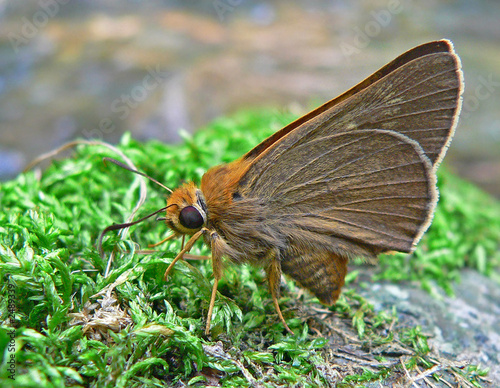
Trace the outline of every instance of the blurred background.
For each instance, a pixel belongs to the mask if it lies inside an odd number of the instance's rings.
[[[461,120],[445,162],[452,170],[500,198],[500,2],[496,0],[456,0],[298,1],[252,1],[234,0],[180,1],[100,0],[0,0],[0,179],[12,178],[33,158],[75,138],[97,138],[116,143],[126,130],[141,140],[153,138],[166,142],[178,142],[180,129],[194,132],[215,118],[243,108],[268,107],[305,112],[341,93],[408,49],[427,41],[445,38],[452,40],[462,60],[466,85]]]

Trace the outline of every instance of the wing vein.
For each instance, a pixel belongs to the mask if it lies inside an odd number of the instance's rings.
[[[344,187],[340,189],[336,190],[329,190],[333,196],[336,194],[347,191],[363,190],[363,189],[380,187],[387,186],[392,186],[406,184],[421,183],[428,182],[425,180],[412,180],[414,181],[407,180],[409,181],[394,182],[388,183],[384,182],[379,184],[366,185],[354,187]],[[315,193],[311,196],[304,196],[298,200],[293,202],[287,202],[286,204],[287,206],[297,204],[304,202],[310,201],[317,197],[325,195],[324,191],[323,192]],[[301,189],[301,186],[297,186],[296,185],[297,189]],[[321,181],[317,184],[322,183]]]
[[[374,229],[370,227],[351,222],[344,220],[332,217],[328,217],[330,220],[353,227],[373,232],[377,234],[381,234],[397,240],[401,240],[401,238],[396,237],[394,234]],[[317,218],[322,218],[321,216],[314,214],[306,214],[302,216],[311,216]],[[312,228],[308,228],[309,231]],[[315,228],[318,229],[320,228]]]
[[[335,207],[326,208],[325,211],[337,210],[351,212],[360,213],[364,213],[378,215],[396,217],[403,218],[420,221],[422,219],[421,218],[408,215],[401,214],[382,211],[367,210],[363,209],[357,209],[340,207],[334,206]],[[321,214],[322,217],[329,217],[327,216],[323,216],[325,215]]]
[[[444,89],[446,88],[444,88],[427,94],[422,94],[417,96],[417,97],[409,99],[405,99],[391,104],[380,105],[375,109],[383,109],[389,107],[394,107],[398,105],[403,105],[409,103],[413,103],[419,100],[436,95],[441,93],[450,91],[456,89],[456,87],[452,87]],[[399,95],[394,97],[391,96],[391,100],[395,100]]]
[[[349,146],[358,142],[365,139],[367,137],[363,137],[341,145],[328,150],[325,152],[315,157],[301,167],[297,170],[293,172],[290,176],[288,176],[286,181],[284,180],[275,187],[271,194],[276,194],[282,186],[299,173],[315,162],[319,159],[326,156],[331,153],[340,150],[345,147]],[[325,141],[330,139],[328,138],[334,138],[340,134],[333,134],[335,135],[326,136],[313,141]]]
[[[454,71],[454,70],[447,69],[442,71],[441,71],[423,79],[416,83],[408,87],[403,89],[397,94],[393,96],[390,97],[395,98],[396,98],[406,93],[410,90],[419,86],[435,78],[443,75],[446,73]],[[402,79],[400,83],[402,83],[407,80],[409,76],[408,74],[408,76],[403,79]]]
[[[285,195],[298,189],[301,189],[311,185],[314,185],[324,183],[329,183],[333,182],[337,180],[349,178],[354,177],[359,177],[379,173],[385,171],[407,167],[421,163],[418,161],[415,162],[402,164],[397,166],[393,166],[386,168],[372,170],[367,172],[350,174],[345,175],[341,175],[327,179],[328,175],[339,170],[339,169],[347,166],[348,165],[341,166],[337,169],[332,170],[318,177],[314,180],[305,181],[297,185],[292,186],[285,190],[279,194]],[[273,194],[277,193],[273,190]]]

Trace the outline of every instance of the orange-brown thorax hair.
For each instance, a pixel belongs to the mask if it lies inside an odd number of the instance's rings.
[[[235,195],[241,195],[238,192],[238,186],[241,178],[246,172],[251,164],[251,161],[239,159],[231,163],[217,166],[209,169],[203,176],[201,182],[201,190],[205,198],[209,214],[210,220],[218,220],[232,203]]]
[[[203,175],[201,183],[201,190],[197,188],[193,182],[185,183],[174,191],[167,200],[166,223],[172,230],[178,234],[186,234],[191,235],[202,228],[190,229],[183,226],[179,221],[180,212],[187,206],[194,206],[205,218],[215,222],[219,219],[233,202],[233,197],[237,191],[238,184],[241,177],[247,170],[250,164],[248,160],[239,159],[231,163],[217,166],[210,169]]]

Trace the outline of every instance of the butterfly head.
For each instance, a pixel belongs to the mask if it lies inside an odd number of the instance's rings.
[[[167,204],[165,221],[168,227],[177,233],[192,235],[201,229],[207,222],[207,214],[205,201],[202,192],[196,187],[194,183],[190,182],[183,185],[176,189],[167,200]]]
[[[167,201],[167,206],[157,210],[150,214],[138,220],[109,226],[102,231],[98,241],[99,251],[103,256],[102,244],[104,235],[110,231],[126,228],[141,222],[161,212],[166,211],[166,216],[157,219],[164,220],[169,228],[174,231],[174,235],[194,234],[207,224],[207,210],[204,197],[201,191],[192,182],[184,184],[175,190],[172,190],[155,179],[142,172],[138,171],[130,166],[111,158],[105,157],[104,162],[111,162],[127,170],[147,178],[170,192],[171,194]]]

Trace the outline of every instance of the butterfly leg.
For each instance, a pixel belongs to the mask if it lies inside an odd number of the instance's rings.
[[[170,271],[173,267],[177,261],[183,258],[184,254],[190,250],[194,244],[206,230],[207,229],[202,229],[193,235],[188,241],[185,246],[174,259],[165,272],[164,277],[165,281]]]
[[[178,234],[174,233],[173,233],[162,240],[154,244],[149,244],[148,247],[151,248],[156,247],[176,237],[178,237]]]
[[[278,302],[280,282],[281,282],[281,266],[279,261],[274,257],[266,268],[267,278],[274,306],[278,315],[286,330],[294,336],[294,333],[288,326],[283,316]]]
[[[213,259],[209,256],[201,255],[197,255],[186,253],[183,258],[185,259],[183,260],[208,260]]]
[[[212,290],[208,313],[206,326],[205,333],[208,336],[210,332],[210,327],[215,300],[217,292],[218,282],[222,275],[222,258],[226,245],[225,241],[221,238],[218,235],[215,231],[211,231],[209,235],[209,239],[212,253],[212,259],[214,282]]]
[[[207,314],[207,321],[205,331],[205,335],[209,336],[210,332],[211,319],[212,317],[213,309],[217,292],[218,284],[218,279],[214,278],[214,282],[212,290],[211,296],[208,313]]]

